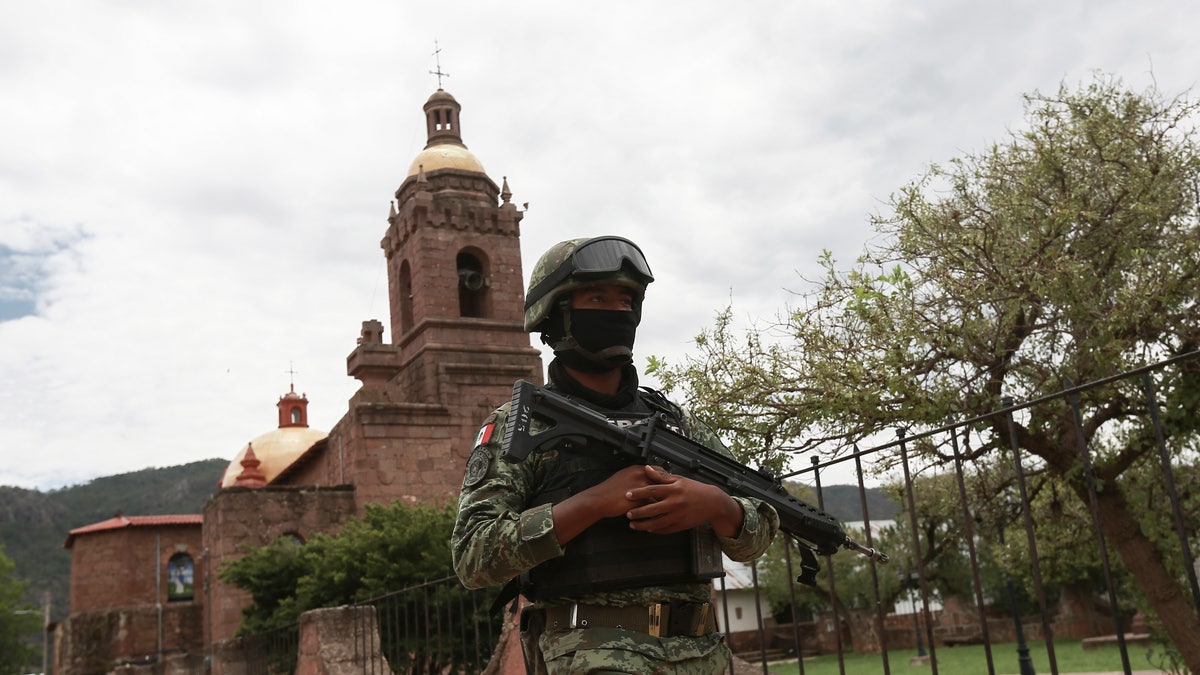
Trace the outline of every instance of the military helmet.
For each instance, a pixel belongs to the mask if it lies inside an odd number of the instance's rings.
[[[531,275],[525,303],[524,327],[527,332],[541,332],[543,323],[550,317],[556,303],[576,289],[595,283],[613,283],[634,289],[636,296],[635,311],[640,312],[640,304],[648,284],[655,280],[640,248],[629,240],[614,235],[563,241],[551,247],[536,263]]]

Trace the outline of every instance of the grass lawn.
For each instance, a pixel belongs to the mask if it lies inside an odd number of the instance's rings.
[[[1057,667],[1060,673],[1122,673],[1123,669],[1120,652],[1116,644],[1084,651],[1079,640],[1056,640],[1054,644]],[[986,652],[982,645],[939,647],[937,653],[939,675],[988,675]],[[884,675],[883,657],[879,655],[848,654],[843,657],[847,675]],[[992,644],[992,658],[995,675],[1015,675],[1020,672],[1015,643]],[[916,649],[894,650],[889,653],[889,670],[892,675],[914,675],[933,672],[930,665],[910,666],[910,659],[916,655]],[[840,675],[837,655],[825,655],[804,661],[804,675]],[[1034,668],[1038,675],[1045,675],[1051,672],[1044,642],[1031,642],[1029,646]],[[1130,644],[1127,648],[1132,670],[1156,670],[1147,659],[1149,648]],[[775,675],[798,675],[798,665],[792,661],[772,663],[769,671]]]

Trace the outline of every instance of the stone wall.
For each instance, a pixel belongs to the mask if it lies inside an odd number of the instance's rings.
[[[195,602],[164,604],[160,616],[158,607],[146,606],[117,610],[83,612],[74,614],[56,626],[54,662],[56,675],[90,675],[120,668],[148,668],[157,673],[200,672],[196,667],[202,664],[204,653],[202,626],[202,606]]]
[[[298,642],[295,646],[295,658],[294,675],[361,675],[365,673],[392,673],[387,662],[380,652],[380,641],[374,607],[345,606],[307,611],[301,615]],[[263,645],[248,639],[234,638],[213,644],[211,675],[247,675],[253,672],[260,672],[272,658],[263,651]],[[287,649],[287,645],[280,645],[280,649]]]
[[[392,673],[386,661],[379,651],[380,640],[376,623],[376,612],[374,607],[343,607],[316,610],[304,613],[301,617],[298,659],[295,675],[360,675],[364,673]]]
[[[206,578],[209,613],[206,641],[210,643],[232,638],[241,620],[241,610],[250,600],[245,592],[216,578],[222,564],[244,556],[246,550],[268,544],[285,535],[296,535],[306,542],[315,533],[335,533],[344,522],[355,514],[355,491],[351,486],[323,487],[269,487],[262,488],[227,488],[220,491],[205,505],[203,539],[211,572]]]
[[[1056,639],[1079,639],[1115,633],[1115,624],[1112,617],[1088,588],[1067,588],[1061,590],[1057,605],[1052,608],[1051,629]],[[983,630],[974,601],[957,596],[944,598],[942,609],[930,612],[935,647],[983,642]],[[912,613],[887,615],[884,620],[885,638],[889,649],[916,648],[919,627],[922,644],[928,649],[929,640],[923,615],[916,621]],[[1016,627],[1006,603],[987,607],[986,616],[988,638],[993,644],[1016,641]],[[822,613],[817,618],[816,640],[822,653],[836,653],[836,640],[831,613]],[[1020,620],[1026,641],[1039,641],[1045,639],[1041,617],[1037,615],[1023,615]],[[878,644],[850,645],[850,631],[846,630],[842,635],[846,649],[866,653],[878,652]],[[1126,631],[1130,627],[1127,619],[1121,623]]]

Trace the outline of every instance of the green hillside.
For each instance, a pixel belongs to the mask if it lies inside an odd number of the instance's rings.
[[[59,620],[66,617],[69,589],[70,555],[62,546],[70,530],[113,517],[117,512],[127,515],[197,514],[214,491],[229,460],[212,459],[179,466],[149,469],[95,479],[87,483],[59,489],[46,493],[14,487],[0,486],[0,542],[16,566],[16,575],[30,582],[27,594],[30,603],[41,605],[44,591],[50,590],[53,619]]]
[[[852,522],[864,520],[861,507],[862,500],[857,486],[848,485],[823,486],[824,510],[842,522]],[[872,522],[876,522],[894,519],[901,506],[895,501],[881,488],[866,488],[867,509]],[[810,502],[815,506],[817,501]]]

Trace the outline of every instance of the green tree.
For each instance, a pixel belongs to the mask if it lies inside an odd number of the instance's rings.
[[[768,332],[742,336],[731,327],[729,308],[698,338],[699,354],[677,367],[655,360],[651,367],[666,385],[688,389],[693,407],[710,412],[713,425],[733,435],[741,451],[778,456],[789,442],[845,448],[895,426],[936,428],[949,417],[969,418],[1001,409],[1004,396],[1026,401],[1062,390],[1066,382],[1093,381],[1200,347],[1200,229],[1198,222],[1200,159],[1194,129],[1198,105],[1183,98],[1167,99],[1153,88],[1141,94],[1099,75],[1088,85],[1026,96],[1026,126],[987,151],[933,166],[891,198],[888,213],[872,219],[880,236],[849,271],[841,271],[828,253],[821,259],[826,275]],[[1143,399],[1135,381],[1079,394],[1083,431],[1100,489],[1099,509],[1107,541],[1134,576],[1136,585],[1193,671],[1200,672],[1200,623],[1174,564],[1136,519],[1147,490],[1132,491],[1117,478],[1142,473],[1155,454]],[[1055,484],[1079,504],[1088,502],[1072,408],[1065,403],[1036,407],[1016,421],[1017,446],[1033,459],[1029,494],[1036,500]],[[1190,359],[1157,378],[1169,444],[1179,465],[1194,464],[1200,394],[1200,359]],[[976,444],[966,450],[968,463],[1001,465],[1008,441],[1007,424],[997,419],[976,427]],[[929,462],[950,462],[953,455],[938,440],[917,451]],[[990,500],[1004,495],[1010,475],[995,471]]]
[[[255,633],[295,623],[304,611],[361,601],[453,573],[448,543],[455,516],[454,509],[394,502],[389,505],[367,504],[361,517],[349,520],[336,535],[316,535],[304,545],[282,538],[223,566],[219,573],[220,578],[249,592],[253,602],[244,611],[239,634]]]
[[[23,602],[26,583],[15,576],[15,564],[4,552],[0,544],[0,674],[19,673],[26,672],[29,666],[38,660],[37,650],[31,645],[42,626],[42,612],[36,608]]]
[[[253,602],[245,608],[238,635],[256,634],[295,624],[305,611],[366,601],[427,582],[453,575],[449,541],[456,514],[454,505],[440,507],[393,502],[389,505],[367,504],[361,517],[347,521],[336,535],[316,535],[303,545],[284,537],[222,566],[218,577],[249,592]],[[442,642],[423,636],[401,645],[403,631],[386,623],[398,619],[381,611],[380,618],[385,653],[391,654],[393,668],[425,672],[444,672],[456,655],[469,658],[460,647],[461,634],[473,634],[482,623],[491,620],[487,613],[491,598],[473,605],[467,598],[469,592],[455,584],[452,588],[437,588],[422,596],[421,617],[411,619],[436,621],[440,609],[455,608],[455,625],[437,623],[430,627]],[[483,607],[479,611],[464,614],[461,607]]]
[[[241,558],[224,564],[218,572],[219,578],[248,592],[252,602],[242,610],[242,620],[238,631],[239,635],[256,634],[296,623],[304,609],[298,603],[296,595],[300,580],[312,566],[310,550],[287,537],[282,537],[267,545],[251,550]],[[319,536],[314,538],[313,545],[321,541]]]

